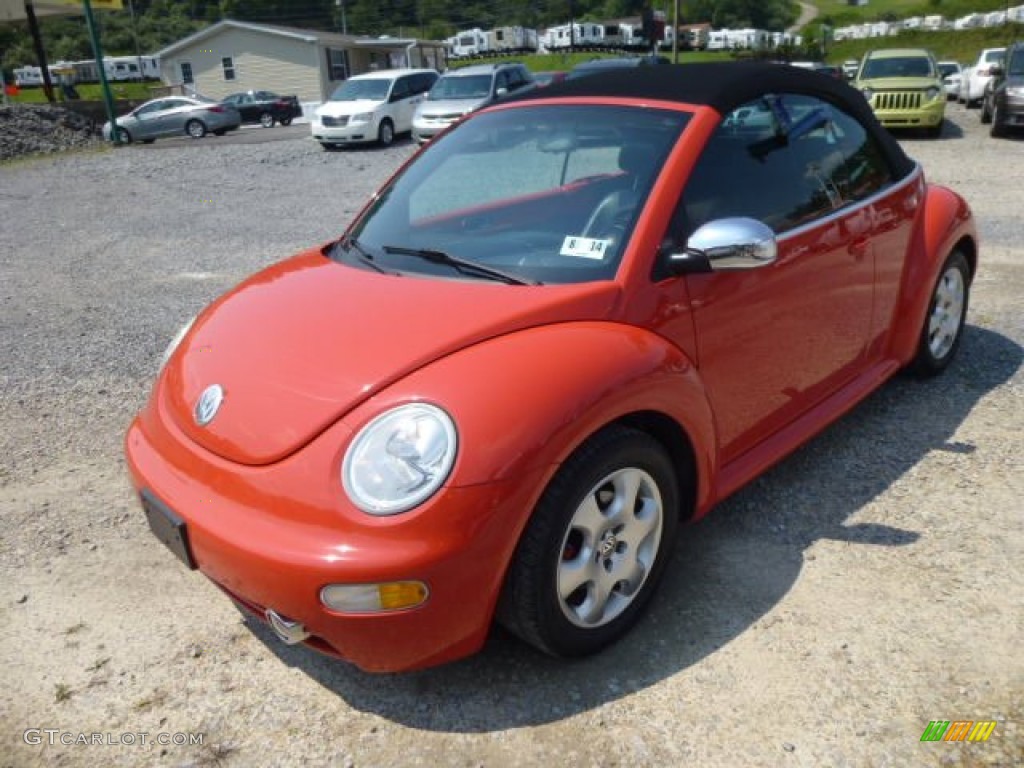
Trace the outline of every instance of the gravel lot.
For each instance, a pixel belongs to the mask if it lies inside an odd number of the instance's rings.
[[[991,140],[973,112],[951,104],[943,140],[904,139],[931,178],[960,190],[974,206],[984,244],[961,358],[944,377],[924,383],[899,377],[834,428],[717,509],[706,521],[683,531],[666,582],[641,625],[616,647],[593,659],[568,664],[543,657],[499,631],[477,658],[410,676],[370,676],[300,648],[287,648],[259,626],[250,626],[202,575],[186,572],[151,535],[129,486],[120,450],[123,431],[146,397],[160,353],[177,328],[210,300],[259,267],[336,235],[374,188],[413,151],[411,145],[327,153],[305,136],[252,146],[211,140],[161,148],[137,146],[0,166],[0,646],[5,678],[0,703],[0,766],[397,766],[868,766],[1021,765],[1024,761],[1022,629],[1024,618],[1022,493],[1024,294],[1024,139]],[[932,719],[999,720],[988,744],[919,743]],[[25,743],[29,728],[102,735],[103,745]],[[156,745],[158,734],[202,734],[203,745]]]

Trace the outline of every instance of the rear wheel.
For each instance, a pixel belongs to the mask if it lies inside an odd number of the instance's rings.
[[[956,250],[950,254],[943,266],[933,291],[928,311],[920,337],[917,352],[911,366],[919,375],[932,376],[942,372],[952,360],[960,344],[969,298],[970,272],[968,262],[962,252]]]
[[[292,117],[284,117],[279,120],[280,125],[285,127],[289,126],[292,122]]]
[[[188,121],[185,127],[186,133],[194,139],[199,139],[204,137],[207,131],[206,127],[199,119],[193,119]]]
[[[654,591],[671,552],[679,517],[679,492],[673,465],[662,445],[646,433],[622,427],[610,427],[592,437],[565,462],[543,494],[521,538],[505,581],[498,615],[501,622],[520,637],[545,652],[559,656],[581,656],[599,651],[625,633],[635,622]]]
[[[389,119],[385,118],[380,124],[378,134],[378,140],[380,144],[386,147],[391,145],[394,140],[394,127],[392,123]]]
[[[274,118],[272,114],[268,112],[263,112],[259,117],[259,123],[262,127],[267,128],[271,128],[274,124]]]

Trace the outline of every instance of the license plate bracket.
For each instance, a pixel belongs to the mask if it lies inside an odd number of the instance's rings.
[[[142,504],[152,533],[192,571],[198,568],[190,546],[187,527],[185,521],[166,505],[147,490],[143,490],[140,494]]]

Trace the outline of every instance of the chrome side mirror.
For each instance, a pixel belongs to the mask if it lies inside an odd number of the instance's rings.
[[[698,228],[689,238],[683,251],[669,255],[669,264],[676,273],[738,270],[762,267],[774,263],[777,258],[777,243],[774,231],[759,220],[742,217],[730,217],[711,221]]]

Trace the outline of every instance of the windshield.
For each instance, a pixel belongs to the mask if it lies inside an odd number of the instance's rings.
[[[439,252],[501,270],[529,281],[565,283],[613,278],[638,215],[657,176],[690,117],[688,113],[645,108],[543,104],[479,114],[433,142],[389,185],[349,233],[380,269],[455,277],[451,266],[400,252],[415,249]],[[360,264],[351,252],[338,255],[349,263]]]
[[[391,83],[391,79],[374,79],[355,79],[347,81],[337,88],[331,96],[329,101],[351,101],[362,100],[383,101],[387,99]]]
[[[1013,76],[1024,76],[1024,48],[1017,48],[1014,52],[1010,60],[1007,72],[1008,75]]]
[[[488,97],[490,93],[492,79],[490,75],[475,75],[473,76],[448,76],[439,78],[429,92],[428,99],[433,101],[448,100],[458,100],[481,99]]]
[[[935,72],[930,59],[924,56],[913,56],[909,57],[871,58],[865,63],[861,79],[868,79],[894,77],[935,77]]]

